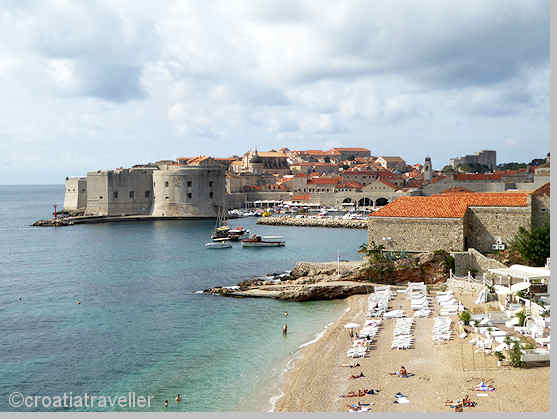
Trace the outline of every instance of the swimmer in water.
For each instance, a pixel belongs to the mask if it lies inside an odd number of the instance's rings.
[[[164,406],[167,407],[168,407],[168,400],[165,400],[164,402]]]
[[[181,395],[179,393],[176,397],[176,402],[180,402],[182,399]]]

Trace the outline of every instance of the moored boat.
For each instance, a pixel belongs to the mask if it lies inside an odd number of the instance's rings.
[[[253,235],[252,237],[245,239],[241,241],[243,247],[280,247],[285,246],[285,242],[283,241],[281,236],[265,236]]]
[[[229,242],[229,238],[218,238],[213,240],[215,241],[213,242],[207,243],[206,242],[205,247],[209,249],[214,249],[231,248],[232,246]]]

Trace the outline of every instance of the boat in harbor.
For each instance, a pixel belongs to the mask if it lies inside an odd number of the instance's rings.
[[[224,208],[218,208],[217,219],[215,227],[211,236],[212,240],[223,239],[228,239],[228,236],[230,229],[228,225],[227,210]]]
[[[252,237],[245,239],[241,240],[242,247],[280,247],[285,246],[285,241],[283,241],[281,236],[265,236],[253,235]]]
[[[229,230],[228,234],[228,238],[232,241],[238,241],[246,237],[248,233],[249,235],[249,231],[243,228],[245,227],[242,226],[238,226],[231,229]]]
[[[228,238],[218,238],[211,242],[207,243],[206,242],[205,247],[209,249],[216,249],[231,248],[232,246]]]

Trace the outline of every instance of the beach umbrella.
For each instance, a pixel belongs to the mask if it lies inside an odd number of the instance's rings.
[[[494,285],[494,288],[497,294],[502,295],[512,294],[512,290],[507,287],[500,285]]]
[[[352,322],[350,323],[348,323],[344,325],[344,328],[348,329],[352,329],[360,327],[359,326],[359,324]]]
[[[517,283],[511,286],[511,290],[513,293],[517,293],[530,287],[530,283],[526,282],[519,282],[521,283]]]

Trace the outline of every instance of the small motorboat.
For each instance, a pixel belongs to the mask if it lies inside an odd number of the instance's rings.
[[[265,236],[253,235],[252,237],[245,239],[241,241],[243,247],[280,247],[285,246],[285,242],[283,241],[281,236]]]
[[[213,241],[214,242],[206,243],[205,246],[206,248],[211,249],[216,249],[231,248],[232,246],[229,242],[229,238],[218,238]]]
[[[238,241],[241,239],[245,238],[246,235],[250,233],[241,226],[238,226],[228,231],[228,238],[233,241]]]

